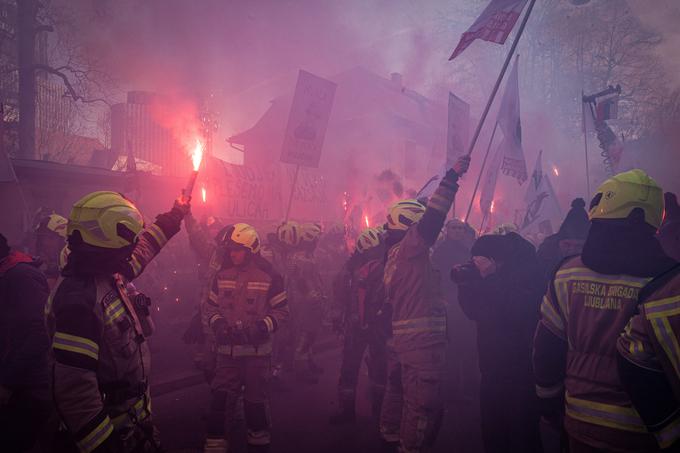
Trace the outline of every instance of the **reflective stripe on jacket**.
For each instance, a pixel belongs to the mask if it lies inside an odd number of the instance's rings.
[[[616,342],[635,310],[639,291],[650,279],[623,275],[610,275],[600,274],[586,267],[578,256],[566,261],[557,272],[543,300],[541,308],[541,317],[534,343],[534,366],[538,387],[538,395],[543,398],[558,396],[563,379],[566,395],[567,431],[578,439],[578,434],[569,427],[581,423],[647,436],[645,426],[624,389],[617,373],[617,361]],[[566,356],[566,367],[556,371],[557,364],[551,361],[551,356]],[[588,439],[579,439],[589,444]]]

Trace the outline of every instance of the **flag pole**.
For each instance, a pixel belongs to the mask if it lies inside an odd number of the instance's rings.
[[[491,106],[499,88],[502,80],[508,67],[512,57],[516,49],[529,17],[535,4],[536,0],[531,0],[530,4],[519,28],[512,45],[493,88],[482,115],[479,121],[468,150],[467,155],[470,156],[473,150]]]
[[[463,222],[467,224],[471,211],[479,186],[485,167],[495,135],[497,130],[498,125],[498,121],[496,121],[493,130],[482,164],[473,192],[467,211],[466,215]]]
[[[587,133],[586,110],[586,104],[582,101],[582,115],[583,127],[584,139],[585,161],[585,165],[587,185],[587,189],[586,200],[590,197],[591,193],[590,188],[589,165],[588,156],[588,146]],[[583,90],[582,91],[582,99],[585,97]]]

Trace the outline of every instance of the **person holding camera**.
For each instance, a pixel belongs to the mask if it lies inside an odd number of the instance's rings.
[[[540,451],[539,418],[531,366],[532,337],[538,320],[538,311],[543,290],[542,274],[538,265],[534,246],[515,232],[504,235],[486,235],[479,238],[473,245],[471,250],[472,260],[468,263],[456,266],[451,270],[451,278],[458,286],[458,299],[464,314],[477,325],[477,338],[481,381],[480,396],[481,426],[485,453],[514,451],[531,452]]]

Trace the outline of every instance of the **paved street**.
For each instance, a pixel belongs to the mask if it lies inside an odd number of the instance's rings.
[[[358,418],[356,424],[339,427],[329,426],[327,419],[336,407],[336,386],[340,360],[340,351],[337,346],[320,354],[319,362],[326,369],[318,385],[291,387],[289,391],[275,393],[272,399],[273,435],[272,453],[294,452],[298,453],[366,452],[381,451],[375,421],[371,419],[368,399],[367,376],[363,369],[359,391]],[[209,400],[209,392],[206,385],[201,384],[156,396],[153,405],[156,420],[161,432],[164,445],[170,452],[197,451],[201,450],[204,433],[204,420]],[[448,410],[435,452],[480,452],[480,446],[476,402],[471,401],[455,403],[455,410]],[[234,451],[244,451],[243,445],[236,445]]]

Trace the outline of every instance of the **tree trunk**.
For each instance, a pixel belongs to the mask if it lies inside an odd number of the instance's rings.
[[[36,14],[38,7],[38,0],[17,0],[17,25],[16,29],[18,50],[18,71],[19,85],[18,89],[19,123],[18,137],[19,141],[19,157],[26,159],[37,159],[35,140],[36,112],[36,85],[34,65],[35,59]]]

